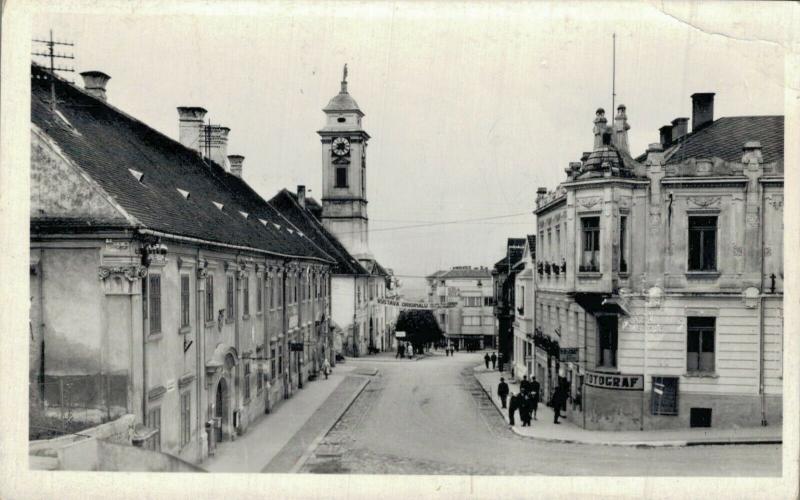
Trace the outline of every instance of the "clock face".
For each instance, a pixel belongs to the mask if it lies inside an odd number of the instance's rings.
[[[332,142],[332,153],[338,156],[342,156],[346,154],[350,151],[350,144],[347,138],[341,137],[336,137]]]

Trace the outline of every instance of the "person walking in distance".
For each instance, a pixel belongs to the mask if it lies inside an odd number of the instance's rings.
[[[521,399],[520,407],[519,412],[523,427],[527,426],[530,427],[531,419],[532,403],[530,395],[527,393],[521,393],[520,397]]]
[[[323,360],[322,370],[326,380],[328,379],[329,372],[331,367],[327,357]]]
[[[518,410],[519,404],[519,396],[512,393],[509,402],[508,409],[509,423],[511,426],[515,426],[514,413]]]
[[[492,369],[494,370],[496,365],[497,359],[497,357],[495,353],[493,352],[490,359],[491,359]]]
[[[507,403],[507,398],[509,391],[509,387],[502,376],[498,385],[497,393],[501,401],[503,409],[507,408],[506,401]]]
[[[537,420],[536,414],[537,414],[538,405],[540,398],[540,385],[534,375],[529,385],[532,398],[532,403],[533,419]]]
[[[552,404],[554,415],[554,424],[560,424],[559,419],[561,417],[560,412],[565,400],[565,393],[563,385],[559,383],[552,397]]]
[[[489,368],[489,364],[491,359],[488,353],[486,353],[484,357],[485,364],[487,371]]]

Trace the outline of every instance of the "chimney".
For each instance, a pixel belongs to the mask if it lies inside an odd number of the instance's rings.
[[[692,130],[693,132],[714,121],[714,99],[715,93],[696,93],[691,95],[692,101]]]
[[[210,128],[210,134],[205,134],[205,137],[201,137],[201,144],[205,145],[206,138],[210,139],[210,146],[209,159],[213,161],[224,168],[226,167],[227,153],[227,141],[230,128],[218,125],[208,125],[204,128]],[[201,153],[205,154],[204,147]]]
[[[675,142],[686,135],[688,130],[688,124],[689,118],[683,117],[672,120],[672,142]]]
[[[303,208],[307,207],[306,206],[306,186],[304,185],[298,185],[297,188],[297,198],[298,204]]]
[[[599,149],[603,144],[603,135],[606,131],[607,120],[605,117],[605,112],[603,108],[598,108],[596,111],[596,117],[594,121],[594,130],[593,128],[594,136],[594,150]]]
[[[203,120],[208,110],[201,107],[178,107],[177,109],[179,116],[179,142],[184,146],[201,153],[201,135],[204,129],[203,124]]]
[[[665,150],[672,142],[672,125],[666,125],[659,128],[660,139],[660,143]]]
[[[237,177],[242,178],[242,174],[243,166],[244,156],[238,155],[230,155],[227,157],[230,165],[230,173]]]
[[[84,81],[84,88],[87,92],[95,97],[105,101],[107,100],[106,89],[106,83],[112,78],[105,73],[98,71],[88,71],[80,73]]]
[[[625,104],[620,104],[617,108],[617,114],[615,118],[615,143],[618,150],[628,152],[629,154],[628,135],[627,131],[631,128],[627,121],[626,108]]]

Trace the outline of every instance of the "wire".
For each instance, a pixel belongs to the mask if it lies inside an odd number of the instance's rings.
[[[470,219],[465,219],[448,221],[434,222],[401,226],[397,226],[386,228],[369,229],[369,233],[409,229],[445,225],[469,223],[495,220],[522,216],[525,215],[531,215],[531,212],[521,212],[519,213]],[[361,233],[359,231],[337,232],[336,235]]]

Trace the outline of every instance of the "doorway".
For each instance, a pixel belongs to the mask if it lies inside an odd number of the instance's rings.
[[[224,378],[221,378],[217,386],[215,397],[215,417],[219,419],[220,423],[215,429],[215,442],[221,442],[225,433],[222,431],[228,427],[228,406],[227,402],[228,396],[228,392],[227,383]]]

